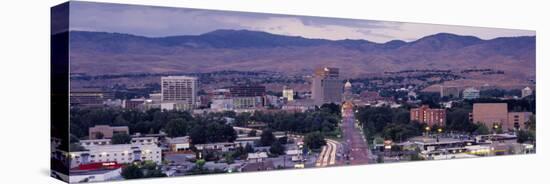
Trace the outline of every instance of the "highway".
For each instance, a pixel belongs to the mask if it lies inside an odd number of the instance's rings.
[[[337,159],[336,155],[339,147],[342,145],[338,142],[334,140],[329,139],[325,139],[327,143],[325,146],[323,146],[320,154],[316,162],[316,167],[324,167],[334,165],[338,164],[336,163]]]

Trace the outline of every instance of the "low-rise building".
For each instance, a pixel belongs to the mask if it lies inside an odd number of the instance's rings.
[[[109,139],[112,138],[113,135],[118,133],[129,134],[129,130],[127,126],[115,126],[101,125],[97,125],[93,127],[90,127],[89,130],[89,138],[92,139],[98,139],[105,138]]]
[[[241,144],[233,142],[222,142],[220,143],[214,143],[200,144],[196,144],[194,145],[196,149],[200,151],[205,150],[212,150],[224,152],[231,151],[238,147],[242,146]]]
[[[92,146],[112,145],[111,139],[89,139],[87,140],[80,140],[79,143],[82,147],[86,148]],[[137,145],[157,145],[158,143],[158,138],[156,137],[135,137],[131,138],[130,144]]]
[[[253,153],[248,153],[247,158],[247,160],[251,163],[259,163],[264,161],[264,159],[268,158],[267,152],[257,152]]]
[[[466,88],[463,92],[463,99],[467,99],[470,100],[480,98],[480,91],[474,88]]]
[[[304,112],[308,110],[314,110],[316,106],[313,100],[309,99],[301,99],[297,100],[291,101],[282,106],[282,110],[291,111]]]
[[[189,150],[191,146],[190,145],[190,141],[189,136],[185,136],[183,137],[178,137],[170,138],[166,138],[166,142],[168,143],[170,150],[170,151],[174,152],[185,151]]]
[[[119,180],[123,179],[121,175],[122,170],[121,167],[116,167],[118,168],[108,169],[84,170],[77,169],[71,170],[70,171],[70,175],[69,179],[70,183],[74,183],[95,182],[103,182],[108,181]],[[101,163],[104,164],[109,164],[107,163]]]
[[[131,163],[135,161],[152,161],[158,164],[160,164],[162,160],[162,155],[161,148],[156,145],[152,144],[148,145],[124,144],[118,144],[116,145],[103,145],[87,146],[85,151],[70,152],[71,168],[78,166],[81,164],[100,163],[106,162],[127,163]]]

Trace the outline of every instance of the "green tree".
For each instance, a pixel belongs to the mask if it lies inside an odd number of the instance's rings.
[[[305,135],[304,139],[304,143],[308,148],[313,149],[318,149],[325,145],[326,143],[325,138],[323,134],[319,132],[313,132]]]
[[[482,135],[489,134],[490,132],[488,128],[483,123],[479,123],[479,121],[476,126],[477,126],[477,127],[474,132],[475,134]]]
[[[267,130],[263,130],[261,135],[260,136],[260,145],[263,146],[269,146],[273,144],[276,140],[276,137],[275,137],[270,129],[265,129]]]
[[[281,155],[285,154],[284,151],[285,153],[285,148],[279,141],[275,141],[271,146],[269,151],[270,151],[271,154],[277,155]]]
[[[178,137],[185,136],[187,133],[187,125],[184,119],[180,118],[176,118],[178,119],[173,119],[169,121],[168,122],[164,128],[165,132],[167,133],[168,137]]]
[[[400,110],[402,111],[398,111],[395,115],[393,119],[394,124],[395,123],[404,124],[408,124],[410,121],[410,112],[408,111]]]
[[[143,178],[144,176],[143,172],[137,165],[131,164],[123,168],[121,174],[125,179],[134,179]]]
[[[111,139],[111,143],[114,144],[129,144],[131,142],[131,138],[128,134],[124,133],[117,133],[116,135],[115,133]]]
[[[522,143],[531,142],[531,143],[535,141],[535,134],[534,134],[530,131],[525,130],[521,130],[517,132],[517,141],[518,143]]]

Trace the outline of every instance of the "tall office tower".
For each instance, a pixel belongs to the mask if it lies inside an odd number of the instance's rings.
[[[180,76],[170,76],[166,77],[161,77],[161,91],[162,97],[161,97],[163,109],[172,110],[172,109],[179,110],[188,110],[194,108],[197,98],[198,84],[198,80],[196,77]]]
[[[334,68],[325,67],[323,68],[319,68],[315,70],[312,81],[312,98],[315,104],[319,106],[326,103],[333,103],[337,104],[341,103],[342,99],[342,93],[343,89],[342,82],[339,78],[339,68]]]

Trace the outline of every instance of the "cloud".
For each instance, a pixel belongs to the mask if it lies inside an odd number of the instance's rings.
[[[456,26],[394,22],[384,21],[362,20],[298,16],[253,13],[175,8],[143,6],[81,2],[71,2],[71,30],[80,30],[116,32],[156,37],[178,35],[196,35],[220,29],[247,29],[285,35],[300,36],[308,38],[318,38],[335,40],[348,39],[363,39],[376,42],[385,42],[398,39],[408,41],[412,41],[425,36],[442,32],[476,36],[485,39],[507,36],[535,35],[533,31]]]

